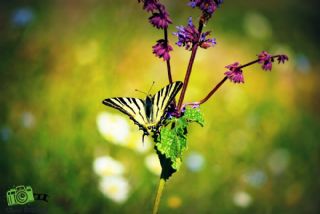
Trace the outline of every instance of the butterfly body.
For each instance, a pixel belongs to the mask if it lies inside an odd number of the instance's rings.
[[[145,100],[137,98],[121,97],[109,98],[104,100],[103,104],[116,109],[120,111],[129,116],[130,119],[134,121],[144,133],[143,136],[148,135],[152,132],[157,131],[163,122],[166,118],[169,106],[172,101],[181,88],[183,83],[179,81],[170,84],[163,88],[154,95],[147,95]]]
[[[152,119],[152,112],[153,114],[152,109],[152,95],[148,95],[146,98],[145,103],[145,109],[146,115],[148,119],[149,122],[153,122],[151,121]]]

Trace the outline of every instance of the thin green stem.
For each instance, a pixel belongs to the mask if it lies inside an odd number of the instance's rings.
[[[158,213],[160,201],[164,187],[165,183],[166,182],[164,178],[160,178],[160,179],[158,187],[157,193],[154,204],[153,211],[153,212],[151,213],[156,214]]]

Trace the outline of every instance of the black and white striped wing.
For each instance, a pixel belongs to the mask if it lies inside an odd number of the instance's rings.
[[[152,107],[152,121],[154,124],[158,124],[163,118],[164,117],[166,112],[169,105],[174,99],[177,94],[180,90],[183,84],[181,81],[177,81],[170,84],[163,88],[154,95],[152,99],[153,104]]]
[[[145,110],[145,101],[141,99],[135,98],[121,97],[118,97],[114,98],[110,98],[103,100],[103,104],[116,109],[122,112],[130,117],[135,123],[139,125],[139,127],[145,129],[143,130],[147,130],[148,119],[147,118]]]

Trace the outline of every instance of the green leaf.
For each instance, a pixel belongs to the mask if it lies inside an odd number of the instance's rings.
[[[156,142],[156,149],[168,160],[161,159],[162,161],[161,165],[164,171],[172,172],[165,176],[166,178],[170,177],[173,172],[178,171],[182,163],[182,159],[183,153],[187,148],[187,132],[188,134],[187,128],[190,123],[195,122],[203,126],[204,122],[203,116],[201,113],[199,108],[186,108],[183,116],[179,118],[174,118],[169,121],[166,126],[161,128],[160,133],[157,137]],[[171,167],[172,170],[163,168]]]
[[[172,161],[172,168],[176,170],[179,170],[182,160],[182,154],[186,149],[186,134],[187,123],[182,119],[175,119],[170,125],[161,129],[160,134],[160,142],[156,144],[158,150],[168,158]]]
[[[202,114],[200,110],[200,108],[186,108],[183,118],[184,118],[189,122],[195,122],[201,125],[202,126],[204,126],[204,119]]]

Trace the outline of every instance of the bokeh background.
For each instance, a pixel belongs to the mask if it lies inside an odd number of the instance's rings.
[[[153,152],[151,140],[141,143],[141,132],[128,118],[100,103],[105,98],[115,96],[145,97],[133,89],[147,91],[154,80],[153,93],[168,83],[165,63],[153,56],[151,47],[164,34],[147,23],[148,15],[136,1],[86,0],[57,0],[53,1],[35,0],[0,1],[0,169],[1,213],[7,211],[5,191],[18,185],[30,185],[35,193],[49,193],[49,202],[36,202],[27,206],[45,208],[47,213],[150,213],[157,187],[159,167]],[[223,78],[224,66],[237,61],[245,63],[255,59],[260,50],[288,54],[290,61],[283,65],[275,64],[272,72],[263,72],[258,64],[245,69],[245,84],[238,85],[228,82],[201,108],[205,118],[205,127],[194,125],[189,130],[188,147],[181,170],[168,181],[161,203],[160,213],[319,213],[319,178],[319,141],[320,137],[319,108],[319,20],[317,0],[312,0],[303,3],[297,0],[241,1],[226,1],[207,25],[205,30],[211,30],[218,43],[215,47],[207,50],[199,50],[185,101],[196,101],[202,98]],[[185,25],[190,15],[196,20],[200,12],[186,6],[187,1],[168,1],[164,1],[174,22],[169,29],[172,33],[177,25]],[[190,52],[175,46],[172,55],[173,79],[183,80]],[[170,34],[171,45],[177,39]]]

